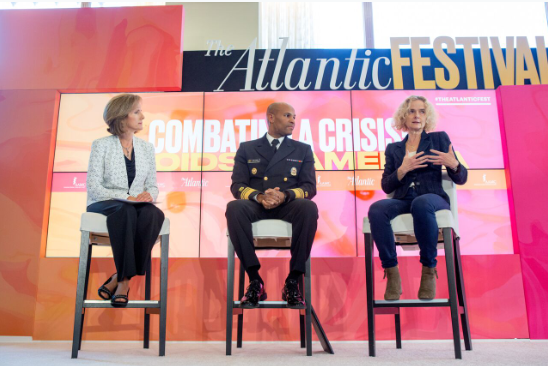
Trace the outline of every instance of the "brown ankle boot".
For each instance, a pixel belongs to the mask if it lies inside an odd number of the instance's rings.
[[[430,300],[435,298],[436,292],[436,278],[438,278],[437,272],[436,268],[430,268],[423,265],[422,270],[420,287],[418,293],[418,299]]]
[[[401,278],[399,272],[398,266],[393,267],[384,269],[384,275],[383,279],[387,277],[387,283],[385,292],[384,296],[385,300],[399,300],[400,296],[402,292],[401,283]]]

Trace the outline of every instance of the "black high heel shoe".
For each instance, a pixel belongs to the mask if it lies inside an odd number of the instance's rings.
[[[98,296],[105,300],[109,300],[112,298],[113,294],[105,285],[109,284],[113,279],[116,274],[116,273],[109,277],[109,278],[98,290]],[[115,287],[113,291],[114,292],[115,292],[117,287]]]
[[[111,303],[113,307],[126,307],[129,301],[128,297],[130,288],[129,290],[129,287],[126,295],[113,295],[111,299]],[[117,301],[118,299],[122,299],[124,301]]]

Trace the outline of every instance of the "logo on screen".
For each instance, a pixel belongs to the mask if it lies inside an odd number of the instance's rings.
[[[65,186],[62,188],[69,189],[86,189],[86,184],[85,182],[81,183],[78,182],[77,177],[74,177],[72,183],[72,185],[66,186]]]
[[[184,178],[181,178],[181,186],[186,187],[207,187],[209,181],[203,179],[201,180],[194,180],[191,176],[190,178],[186,177],[182,177]]]
[[[348,181],[347,185],[350,186],[373,186],[375,181],[373,178],[367,178],[361,179],[359,175],[355,177],[347,177]]]
[[[321,175],[318,175],[317,178],[317,187],[331,187],[331,182],[325,182],[321,180]]]
[[[483,174],[482,178],[482,182],[481,183],[477,183],[474,185],[479,186],[496,186],[496,180],[488,180],[487,178],[487,174]]]

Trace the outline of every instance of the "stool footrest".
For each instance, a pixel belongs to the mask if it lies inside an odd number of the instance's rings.
[[[372,303],[375,308],[389,308],[412,307],[446,307],[450,306],[449,299],[437,299],[429,300],[411,299],[409,300],[395,300],[391,301],[383,300],[377,300]]]
[[[132,308],[160,308],[161,306],[160,301],[152,300],[130,300],[125,307],[114,307],[109,300],[85,300],[83,306],[85,308],[113,308],[117,309]]]
[[[400,314],[400,308],[398,307],[393,307],[387,308],[383,307],[381,308],[375,308],[374,310],[374,314],[377,315],[393,315]]]
[[[299,310],[302,309],[306,309],[306,307],[305,306],[299,307],[290,307],[288,306],[286,301],[260,301],[258,307],[256,308],[250,308],[240,307],[240,301],[235,301],[233,305],[234,309],[244,309],[251,310],[259,308],[278,309],[295,309]]]

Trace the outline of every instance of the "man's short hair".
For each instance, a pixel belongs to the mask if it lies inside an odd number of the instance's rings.
[[[276,114],[276,113],[281,105],[287,105],[293,108],[292,106],[287,103],[283,102],[273,102],[275,103],[271,103],[267,108],[266,114],[267,120],[268,123],[268,115],[271,114]]]
[[[275,114],[277,111],[281,103],[279,102],[273,102],[275,103],[271,103],[267,108],[266,114]],[[283,104],[285,104],[284,102]]]

